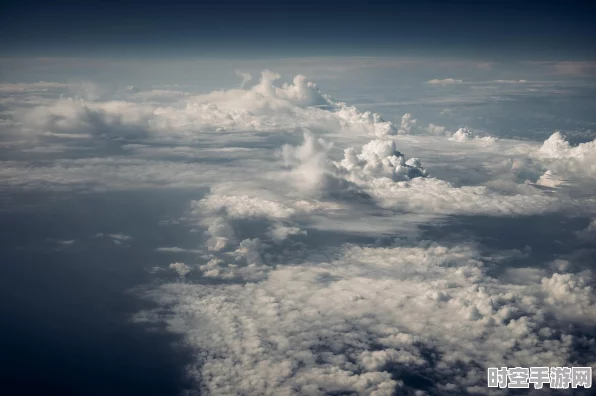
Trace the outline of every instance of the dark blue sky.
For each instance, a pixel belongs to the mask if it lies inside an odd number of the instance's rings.
[[[508,1],[435,0],[369,1],[273,1],[265,0],[249,1],[225,0],[215,1],[165,0],[52,1],[10,0],[3,7],[0,19],[0,51],[3,56],[27,55],[44,56],[74,55],[151,56],[251,55],[257,56],[342,55],[433,55],[501,57],[523,57],[529,59],[596,59],[596,28],[593,22],[596,6],[590,1]]]

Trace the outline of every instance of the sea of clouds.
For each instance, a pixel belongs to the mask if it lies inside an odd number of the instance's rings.
[[[420,125],[411,113],[404,114],[399,125],[332,98],[301,75],[281,85],[279,75],[265,70],[256,82],[243,72],[241,88],[202,94],[172,90],[141,90],[132,86],[106,93],[94,85],[48,83],[2,84],[0,187],[5,191],[73,191],[83,194],[99,194],[105,191],[171,189],[197,190],[197,198],[188,203],[184,218],[174,219],[195,234],[193,246],[154,246],[173,259],[155,270],[156,282],[138,289],[138,294],[157,303],[159,308],[139,312],[133,319],[142,325],[165,324],[168,330],[182,335],[195,360],[186,369],[195,386],[188,394],[299,395],[492,394],[486,386],[486,367],[596,366],[596,297],[594,291],[594,246],[596,214],[596,140],[573,146],[557,131],[545,142],[500,139],[462,127],[452,132],[440,125]],[[573,235],[578,251],[542,262],[531,245],[518,249],[499,249],[465,233],[434,239],[423,231],[459,219],[504,219],[513,223],[552,215],[583,219],[585,226]],[[430,80],[433,85],[460,84],[460,80]],[[176,253],[192,253],[192,260],[178,261]]]

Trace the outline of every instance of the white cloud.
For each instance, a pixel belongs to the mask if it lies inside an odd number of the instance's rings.
[[[451,139],[455,141],[462,142],[470,140],[474,138],[474,136],[472,132],[465,128],[460,128],[455,132],[451,138]]]
[[[468,142],[473,140],[478,139],[486,143],[493,143],[497,139],[491,136],[482,137],[478,136],[475,132],[470,130],[466,128],[460,128],[449,138],[454,141],[461,142]]]
[[[567,366],[579,359],[585,365],[594,355],[593,345],[584,352],[574,350],[574,339],[565,323],[596,323],[596,307],[586,279],[577,275],[555,273],[544,276],[541,283],[513,284],[488,276],[486,262],[476,250],[468,246],[450,247],[425,242],[417,247],[372,248],[346,247],[341,255],[327,263],[307,261],[297,266],[277,266],[262,282],[233,285],[165,284],[147,295],[164,306],[157,315],[140,316],[162,318],[172,332],[181,333],[197,355],[197,362],[188,370],[208,394],[323,394],[339,392],[367,395],[392,395],[400,388],[416,389],[402,381],[403,374],[420,375],[429,379],[433,392],[444,393],[448,388],[460,393],[473,388],[485,393],[486,366]],[[258,262],[258,243],[252,239],[243,246],[245,256],[254,254],[253,262]],[[165,309],[174,301],[172,310]]]
[[[192,268],[185,264],[183,263],[178,262],[174,263],[170,263],[169,268],[173,269],[181,278],[185,278],[185,276],[189,274],[192,270]]]
[[[121,233],[117,233],[115,234],[107,234],[107,237],[111,238],[118,241],[127,241],[133,239],[132,237]]]
[[[428,125],[427,130],[429,134],[434,135],[443,135],[447,129],[443,126],[436,125],[431,123],[431,124]]]
[[[525,80],[494,80],[493,82],[505,84],[521,84],[526,83],[529,81]]]
[[[363,113],[345,103],[333,101],[328,95],[321,93],[317,86],[301,75],[295,77],[292,84],[274,85],[281,76],[269,71],[264,71],[259,82],[248,89],[235,89],[194,96],[184,92],[156,90],[150,91],[128,92],[127,100],[88,101],[77,98],[57,100],[33,108],[19,111],[18,117],[24,124],[25,130],[33,134],[45,132],[60,133],[90,133],[94,135],[127,138],[149,137],[160,138],[173,137],[182,138],[194,134],[223,130],[240,131],[276,131],[307,126],[321,130],[328,129],[335,131],[351,130],[358,132],[374,133],[378,135],[395,134],[397,129],[389,122],[385,121],[377,114]],[[164,100],[170,100],[169,104],[158,104]],[[95,100],[99,95],[92,95]]]
[[[201,211],[205,211],[221,215],[225,215],[231,218],[241,218],[262,217],[279,218],[279,219],[291,217],[295,212],[295,210],[277,202],[246,196],[231,196],[210,194],[205,198],[199,201],[193,201],[191,205],[193,209],[197,214]]]
[[[555,188],[559,186],[564,183],[565,183],[565,181],[561,179],[555,174],[552,171],[548,170],[536,181],[536,185],[544,186],[546,187]]]
[[[115,245],[121,245],[124,243],[133,239],[131,236],[121,233],[106,234],[102,233],[98,233],[94,236],[97,238],[107,238],[107,239],[112,241]]]
[[[335,104],[338,108],[335,113],[342,121],[342,126],[349,127],[353,125],[362,127],[365,132],[371,133],[377,136],[381,136],[394,135],[398,133],[398,129],[391,121],[386,121],[377,113],[372,113],[368,111],[364,112],[360,112],[355,106],[349,106],[344,103],[339,102]]]
[[[406,161],[401,153],[396,148],[394,140],[373,140],[363,146],[359,155],[355,149],[349,148],[344,151],[344,159],[340,162],[335,164],[341,173],[349,173],[348,180],[357,182],[374,178],[388,178],[394,181],[401,181],[410,180],[417,177],[424,177],[428,175],[417,158],[411,158]]]
[[[552,171],[570,176],[586,176],[592,178],[596,178],[596,140],[590,142],[582,143],[573,148],[560,132],[556,132],[547,139],[536,153],[536,157],[543,162]]]
[[[288,226],[281,223],[276,223],[270,227],[268,233],[273,241],[279,243],[285,240],[292,235],[305,235],[308,233],[296,226]]]
[[[400,134],[408,134],[412,132],[412,130],[416,128],[416,124],[417,120],[413,119],[410,113],[407,113],[402,116],[401,123],[399,131]]]
[[[368,189],[383,207],[417,213],[456,214],[479,214],[498,216],[519,216],[558,211],[564,203],[553,197],[535,194],[502,194],[483,186],[468,186],[456,187],[447,182],[434,178],[418,178],[405,182],[391,183],[386,179],[378,179],[373,181]]]
[[[535,188],[532,194],[502,194],[482,186],[467,186],[457,187],[443,180],[424,176],[428,175],[418,159],[412,158],[407,160],[397,151],[393,140],[375,140],[364,146],[360,154],[353,148],[345,149],[343,161],[337,162],[326,160],[326,145],[320,142],[315,148],[307,135],[303,147],[295,150],[309,153],[307,159],[291,170],[290,177],[283,175],[278,177],[299,187],[306,187],[319,193],[344,194],[364,193],[369,195],[381,206],[388,209],[418,213],[449,214],[482,214],[503,216],[535,214],[558,210],[563,203],[556,197],[542,195]]]
[[[433,79],[426,82],[427,84],[438,85],[449,85],[460,84],[464,82],[461,80],[450,78],[446,78],[444,79]]]

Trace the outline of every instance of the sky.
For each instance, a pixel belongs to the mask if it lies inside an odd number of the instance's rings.
[[[527,59],[554,60],[569,59],[580,60],[595,59],[593,40],[595,29],[591,19],[595,9],[592,1],[483,1],[461,0],[433,1],[262,1],[147,1],[46,1],[9,1],[3,5],[0,31],[2,52],[7,55],[32,56],[70,55],[127,57],[132,56],[272,56],[357,55],[410,56],[427,54],[508,58],[522,56]]]
[[[518,394],[512,390],[487,388],[488,367],[576,366],[596,368],[596,64],[592,5],[587,2],[406,1],[388,2],[57,2],[12,2],[0,16],[0,368],[1,394],[120,395],[308,395],[417,396]],[[529,394],[585,395],[588,389],[551,390],[548,382],[541,391],[530,385]]]

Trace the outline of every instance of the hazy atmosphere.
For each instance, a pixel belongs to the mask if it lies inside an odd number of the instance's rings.
[[[499,389],[487,387],[488,367],[591,367],[596,370],[596,54],[595,6],[588,2],[472,1],[320,2],[99,1],[96,2],[9,2],[0,15],[0,338],[0,393],[7,395],[352,395],[393,396],[545,394],[588,395],[592,390],[583,388]]]

